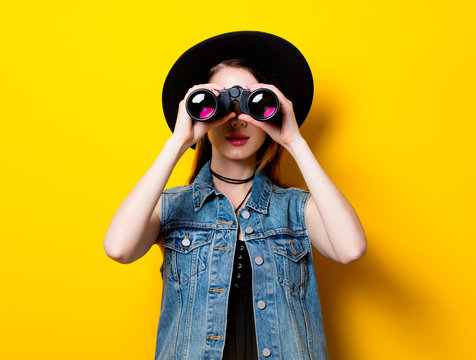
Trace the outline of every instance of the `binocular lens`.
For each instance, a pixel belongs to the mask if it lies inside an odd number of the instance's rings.
[[[217,101],[215,96],[210,90],[202,89],[198,90],[190,95],[187,101],[187,110],[191,117],[195,119],[204,121],[209,119],[215,114],[217,107]]]
[[[273,117],[277,113],[279,105],[279,102],[275,94],[269,90],[265,89],[261,89],[253,92],[248,102],[249,111],[253,117],[262,120],[267,120]]]

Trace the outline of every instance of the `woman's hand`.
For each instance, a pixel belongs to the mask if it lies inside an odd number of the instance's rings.
[[[208,121],[194,121],[189,115],[186,110],[185,103],[190,93],[196,89],[203,88],[210,90],[217,96],[219,96],[218,90],[223,90],[225,87],[212,83],[204,84],[196,85],[189,89],[183,100],[179,104],[179,108],[176,123],[172,137],[177,139],[186,146],[189,147],[196,143],[201,138],[211,129],[216,126],[222,124],[236,116],[234,112],[229,113],[225,116]]]
[[[260,88],[266,88],[273,91],[277,96],[280,103],[281,123],[272,120],[270,121],[259,121],[254,119],[249,115],[245,114],[241,114],[237,117],[242,120],[257,126],[264,130],[272,139],[286,148],[290,146],[296,141],[302,138],[300,131],[295,118],[292,102],[286,98],[282,92],[273,85],[265,84],[259,84],[249,85],[247,86],[250,91],[253,91]]]

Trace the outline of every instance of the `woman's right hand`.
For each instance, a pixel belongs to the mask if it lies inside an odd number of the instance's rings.
[[[179,108],[174,130],[172,137],[176,138],[182,143],[188,147],[192,146],[194,144],[206,134],[209,130],[230,120],[236,117],[236,113],[231,112],[222,117],[207,121],[194,121],[189,115],[186,110],[185,104],[188,97],[191,92],[199,88],[203,88],[211,90],[218,98],[219,94],[217,90],[223,90],[225,87],[212,83],[206,84],[196,85],[189,89],[183,100],[179,104]]]

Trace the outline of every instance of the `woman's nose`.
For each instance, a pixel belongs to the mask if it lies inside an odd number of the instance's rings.
[[[247,126],[247,122],[239,119],[236,116],[235,118],[231,120],[231,126],[235,127],[236,128],[240,128],[245,127]]]
[[[246,122],[235,117],[235,118],[231,120],[231,124],[232,126],[237,128],[246,127],[247,125],[247,123]],[[242,113],[238,103],[239,102],[235,101],[233,103],[234,112],[238,115],[237,116]]]

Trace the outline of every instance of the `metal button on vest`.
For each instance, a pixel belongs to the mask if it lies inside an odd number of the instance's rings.
[[[271,350],[268,348],[264,348],[262,352],[263,356],[265,357],[269,357],[271,354]]]
[[[258,256],[254,258],[254,260],[257,265],[262,265],[264,261],[262,257]]]
[[[266,303],[264,301],[260,300],[261,301],[258,301],[257,305],[260,310],[262,310],[266,307]]]
[[[253,233],[254,229],[253,228],[249,226],[249,227],[246,228],[245,231],[248,235],[249,234]]]
[[[245,210],[241,213],[241,215],[244,219],[248,219],[250,216],[250,215],[249,211]]]
[[[188,247],[190,244],[190,240],[187,238],[186,238],[182,240],[182,245],[186,247]]]

